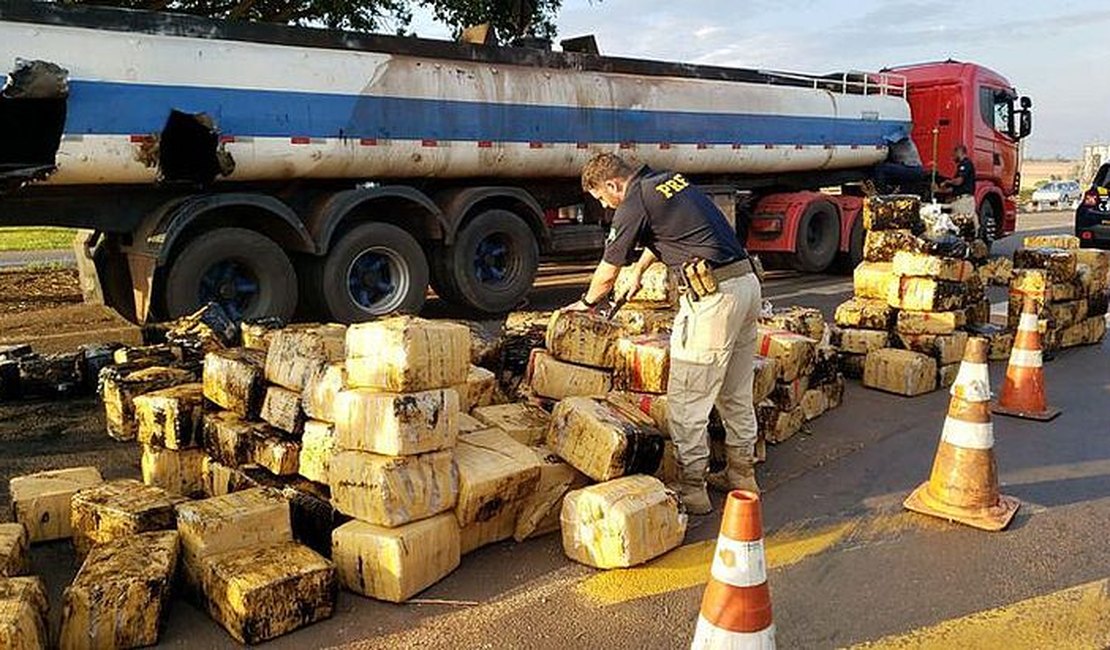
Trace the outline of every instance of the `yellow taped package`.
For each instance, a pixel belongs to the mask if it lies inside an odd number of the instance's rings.
[[[974,268],[969,260],[943,257],[914,252],[900,251],[894,255],[892,269],[895,275],[925,277],[958,282],[967,281],[974,274]]]
[[[970,335],[986,338],[988,342],[988,360],[1008,360],[1013,345],[1014,333],[997,324],[983,324],[969,328]]]
[[[964,307],[966,284],[928,278],[899,276],[899,281],[891,285],[887,303],[898,309],[917,311],[940,312],[956,310]]]
[[[255,322],[244,321],[240,323],[240,335],[242,346],[248,348],[255,349],[266,352],[273,334],[283,328],[280,319],[267,319],[263,318]]]
[[[279,386],[268,386],[260,411],[260,418],[277,429],[298,438],[303,432],[304,424],[307,418],[302,406],[301,393]]]
[[[603,481],[635,473],[654,474],[662,457],[664,435],[643,419],[634,419],[630,412],[602,398],[573,397],[561,401],[554,410],[546,438],[546,445],[574,467],[594,480]]]
[[[938,388],[948,388],[954,384],[959,372],[960,363],[954,363],[938,367],[938,376],[937,380]]]
[[[102,484],[103,480],[96,467],[79,467],[57,470],[52,470],[12,478],[9,483],[12,506],[13,518],[26,527],[31,543],[72,537],[71,514],[71,499],[78,491]]]
[[[268,346],[265,363],[265,378],[269,382],[297,392],[303,391],[309,379],[321,371],[328,364],[343,360],[345,352],[346,327],[338,324],[330,324],[301,329],[284,329],[273,333]]]
[[[632,337],[622,337],[618,340],[613,385],[620,390],[653,393],[666,393],[670,367],[670,334],[649,334]]]
[[[48,647],[50,640],[46,620],[48,605],[46,590],[40,577],[0,577],[0,647],[10,650],[42,650]]]
[[[629,299],[628,304],[633,307],[656,308],[669,308],[675,306],[678,300],[678,288],[666,265],[660,262],[655,262],[642,273],[640,281],[640,287]],[[614,293],[623,294],[631,280],[632,266],[621,267],[614,286]]]
[[[867,262],[875,262],[890,263],[898,251],[924,252],[927,248],[927,243],[907,229],[894,229],[896,230],[868,231],[865,236],[863,252],[863,260]]]
[[[893,286],[897,285],[899,277],[893,274],[893,263],[865,262],[858,265],[853,272],[853,286],[855,298],[860,299],[887,300]]]
[[[864,202],[863,215],[863,226],[868,230],[913,229],[920,225],[920,198],[915,195],[877,195],[867,197]]]
[[[529,359],[526,380],[533,393],[542,397],[559,400],[574,396],[586,396],[603,395],[612,389],[612,376],[609,370],[594,368],[558,360],[545,349],[533,349]]]
[[[634,566],[659,556],[681,544],[686,533],[687,517],[680,509],[678,498],[655,477],[643,475],[630,476],[569,492],[564,499],[561,514],[562,537],[564,552],[570,559],[593,567],[605,569]]]
[[[809,337],[781,330],[774,330],[759,325],[757,338],[756,355],[773,358],[777,360],[778,379],[782,381],[792,381],[800,375],[807,374],[811,371],[814,359],[816,342]]]
[[[508,404],[474,408],[471,414],[479,421],[488,426],[497,427],[519,442],[528,445],[535,445],[543,441],[551,419],[550,415],[542,409],[534,405],[526,403],[513,403]]]
[[[667,396],[663,394],[638,393],[626,391],[613,391],[606,396],[607,400],[619,406],[627,414],[631,411],[638,411],[650,418],[650,422],[665,436],[669,437],[669,428],[667,404]],[[774,376],[770,380],[772,387],[774,383]]]
[[[516,441],[503,432],[495,429],[473,433],[460,438],[455,454],[455,460],[458,470],[458,499],[454,510],[460,526],[465,526],[476,521],[488,521],[504,511],[512,511],[514,520],[523,499],[534,491],[540,474],[540,465],[531,448]]]
[[[816,341],[823,340],[826,324],[823,315],[820,310],[814,308],[795,306],[775,310],[769,317],[761,318],[761,323],[771,329],[788,331],[811,338]]]
[[[615,362],[615,344],[619,334],[617,326],[600,315],[585,311],[557,311],[551,315],[545,337],[545,346],[548,352],[556,358],[564,362],[612,370]]]
[[[800,405],[805,421],[810,421],[817,418],[829,409],[829,401],[828,394],[821,388],[814,388],[806,391],[802,397]]]
[[[306,423],[301,443],[298,472],[307,479],[323,484],[327,484],[329,480],[328,470],[332,456],[336,453],[335,442],[334,425],[321,421],[311,420]]]
[[[1092,274],[1092,284],[1095,289],[1105,289],[1110,275],[1110,251],[1090,248],[1075,250],[1077,264],[1085,264],[1090,270]]]
[[[338,394],[346,388],[346,367],[344,362],[329,363],[307,380],[302,396],[302,407],[309,418],[326,422],[335,422],[335,404]]]
[[[468,413],[460,413],[458,419],[458,431],[459,435],[495,428],[490,425],[487,425]]]
[[[455,506],[458,490],[458,472],[453,459],[453,449],[412,456],[392,457],[354,451],[343,451],[334,455],[329,468],[329,482],[333,504],[340,512],[364,521],[388,527],[395,527],[449,510]]]
[[[59,646],[66,649],[129,648],[155,645],[168,609],[179,555],[178,533],[172,530],[141,533],[109,541],[93,548],[63,596],[63,610]]]
[[[834,317],[835,324],[841,327],[882,330],[889,329],[894,317],[894,309],[888,305],[885,299],[881,300],[853,298],[837,306]]]
[[[820,386],[820,388],[825,394],[828,399],[828,409],[830,410],[838,407],[842,404],[845,385],[845,380],[844,375],[838,375],[834,381]],[[864,355],[864,359],[867,357]]]
[[[492,405],[505,400],[501,400],[496,376],[491,370],[471,364],[466,381],[453,387],[459,397],[460,413],[469,413],[473,408]]]
[[[779,374],[779,362],[774,358],[756,355],[753,360],[753,403],[757,403],[769,397],[774,388]]]
[[[545,446],[529,447],[540,467],[538,480],[533,491],[522,500],[514,527],[513,538],[518,542],[528,538],[544,535],[559,530],[561,509],[564,496],[571,490],[585,487],[591,480]]]
[[[25,525],[18,523],[0,523],[0,578],[27,575],[30,571],[29,550],[30,541]]]
[[[968,332],[958,331],[947,335],[924,334],[918,335],[898,334],[898,338],[903,348],[930,356],[937,360],[938,365],[945,365],[957,363],[962,360],[966,344],[968,340]]]
[[[805,415],[800,405],[790,410],[784,410],[773,402],[769,400],[756,405],[756,414],[758,431],[768,443],[775,444],[785,441],[800,432],[805,423]]]
[[[914,396],[930,392],[936,389],[937,377],[937,364],[935,359],[926,355],[906,350],[883,349],[869,353],[866,358],[863,379],[864,386],[907,396]]]
[[[332,560],[336,565],[340,582],[345,588],[355,593],[381,600],[399,603],[405,601],[444,578],[460,565],[460,541],[458,524],[452,512],[439,515],[394,528],[386,528],[355,520],[350,521],[335,529],[332,535]]]
[[[1061,234],[1063,235],[1037,235],[1025,236],[1022,241],[1022,248],[1048,248],[1077,249],[1081,246],[1079,238],[1073,235]]]
[[[480,521],[474,521],[460,528],[460,552],[465,555],[484,546],[508,539],[512,537],[519,508],[519,501],[514,508],[503,509],[488,519]]]
[[[950,334],[963,327],[967,324],[966,311],[958,310],[943,312],[932,312],[903,310],[898,312],[895,328],[896,332],[902,334]]]
[[[978,325],[990,323],[992,305],[989,299],[984,298],[978,301],[969,303],[964,310],[966,314],[967,324],[972,325]]]
[[[142,532],[174,529],[176,525],[175,506],[188,500],[179,495],[174,495],[159,487],[146,485],[133,479],[119,479],[79,491],[73,497],[71,505],[74,548],[78,557],[83,558],[94,545]]]
[[[1054,302],[1046,305],[1049,320],[1053,323],[1056,328],[1064,328],[1081,322],[1087,318],[1088,307],[1088,303],[1086,299],[1082,299],[1063,302]]]
[[[166,449],[149,445],[143,445],[141,461],[142,480],[144,484],[161,488],[172,494],[194,498],[204,494],[203,465],[207,456],[204,450],[195,448],[182,450]]]
[[[207,399],[222,408],[246,418],[257,418],[264,397],[266,385],[264,377],[265,354],[258,350],[242,348],[212,352],[205,355],[203,375],[204,395]]]
[[[135,439],[138,433],[138,421],[135,413],[134,400],[138,396],[161,389],[194,381],[195,377],[191,372],[182,369],[156,366],[136,371],[118,378],[111,375],[106,375],[102,387],[101,396],[104,403],[108,435],[117,440],[127,441]]]
[[[775,387],[768,398],[783,410],[792,410],[801,404],[802,399],[805,393],[809,390],[810,376],[803,375],[790,382],[776,382]]]
[[[1044,269],[1052,282],[1071,282],[1075,277],[1078,258],[1075,250],[1055,248],[1025,248],[1015,250],[1013,257],[1015,268],[1028,269]]]
[[[345,390],[337,397],[335,434],[337,447],[386,455],[413,455],[454,447],[458,430],[459,399],[455,390],[449,388],[423,391],[405,394],[383,393],[360,389]]]
[[[626,305],[615,313],[612,317],[612,321],[618,326],[621,335],[630,336],[645,334],[671,333],[676,314],[674,310],[651,310],[634,308]]]
[[[471,334],[468,327],[453,322],[428,320],[410,316],[398,316],[350,326],[347,333],[347,365],[348,381],[351,386],[391,392],[413,392],[448,387],[465,382],[469,371]]]
[[[137,439],[141,444],[152,445],[169,449],[184,449],[202,446],[203,407],[204,403],[203,386],[199,383],[189,383],[150,392],[136,397],[134,401],[134,408],[138,423]]]
[[[834,327],[831,331],[830,344],[844,352],[854,354],[865,354],[873,350],[889,346],[889,333],[884,330],[861,329]]]
[[[1013,263],[1011,258],[999,256],[989,259],[986,263],[979,267],[978,272],[980,277],[984,283],[990,285],[1004,286],[1009,285],[1013,271]]]
[[[242,470],[236,467],[229,466],[210,457],[206,457],[202,464],[202,472],[205,497],[223,496],[241,490],[253,487]]]
[[[262,642],[330,617],[334,610],[338,589],[335,565],[307,547],[293,542],[241,549],[206,557],[202,561],[204,605],[209,614],[238,642],[249,644]]]

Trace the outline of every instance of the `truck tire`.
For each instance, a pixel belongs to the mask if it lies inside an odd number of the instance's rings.
[[[839,271],[845,273],[852,273],[856,267],[863,261],[863,252],[865,241],[866,232],[863,226],[863,221],[862,216],[857,216],[854,222],[849,235],[848,251],[839,255],[837,265]]]
[[[341,235],[321,262],[316,275],[316,293],[325,312],[332,320],[345,323],[359,322],[394,313],[416,313],[424,306],[429,280],[428,263],[422,248],[413,236],[401,228],[390,224],[371,222],[355,226]]]
[[[998,218],[992,201],[988,199],[984,199],[981,203],[979,209],[980,236],[989,249],[993,243],[998,237],[999,229]]]
[[[835,259],[839,248],[840,226],[837,210],[829,201],[813,201],[808,205],[799,221],[795,249],[795,253],[792,257],[792,265],[796,270],[813,273],[825,271]]]
[[[239,320],[273,315],[288,320],[293,314],[298,301],[297,276],[288,256],[274,241],[256,231],[239,228],[218,228],[198,235],[186,243],[174,256],[164,276],[164,302],[166,315],[172,319],[187,315],[210,301],[218,302],[232,318]]]
[[[453,244],[445,249],[447,266],[445,288],[455,301],[485,314],[495,314],[510,311],[522,301],[531,288],[538,268],[539,248],[533,232],[519,216],[506,210],[492,209],[479,214],[464,225]]]

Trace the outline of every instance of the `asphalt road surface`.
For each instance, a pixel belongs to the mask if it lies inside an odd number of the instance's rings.
[[[950,396],[944,390],[910,399],[868,390],[850,381],[843,406],[812,422],[809,431],[771,448],[757,475],[764,488],[764,519],[770,586],[779,648],[833,648],[868,643],[880,648],[1110,648],[1110,556],[1105,535],[1110,526],[1110,369],[1105,344],[1061,352],[1046,368],[1048,398],[1064,413],[1051,423],[995,418],[995,449],[1002,491],[1021,500],[1022,506],[1007,531],[989,533],[902,511],[902,498],[928,476]],[[557,534],[519,544],[499,543],[466,555],[457,571],[419,596],[426,604],[391,605],[342,593],[334,618],[268,643],[272,648],[540,648],[669,649],[689,646],[720,522],[718,513],[691,518],[684,546],[644,566],[602,573],[566,560]],[[806,276],[782,272],[768,282],[764,292],[776,305],[814,305],[828,312],[852,291],[848,276]],[[175,601],[160,646],[174,648],[222,648],[236,645],[199,610],[181,599]],[[532,299],[535,309],[563,305],[580,293],[588,266],[547,268]],[[1066,232],[1066,215],[1041,214],[1022,221],[1025,232]],[[49,574],[67,551],[57,545],[35,548],[35,568]],[[1021,239],[1012,236],[995,247],[998,254],[1009,254]],[[998,389],[1006,364],[991,363],[992,385]]]

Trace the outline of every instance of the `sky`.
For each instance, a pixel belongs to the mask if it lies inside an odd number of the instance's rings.
[[[1019,93],[1033,99],[1033,133],[1024,143],[1026,157],[1080,158],[1084,144],[1110,141],[1110,85],[1104,72],[1110,65],[1110,50],[1106,36],[1110,27],[1110,9],[1100,3],[1065,0],[973,0],[937,2],[922,0],[681,0],[666,2],[647,0],[565,0],[557,21],[560,39],[594,33],[602,53],[608,55],[820,74],[846,70],[876,70],[889,66],[951,58],[985,65],[1007,77]],[[433,21],[428,14],[418,13],[411,28],[421,37],[449,38],[449,30]]]

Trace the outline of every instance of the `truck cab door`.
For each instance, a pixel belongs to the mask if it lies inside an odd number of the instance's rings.
[[[1016,192],[1017,188],[1012,187],[1017,167],[1017,148],[1012,137],[1014,116],[1012,92],[1006,89],[980,85],[978,95],[980,119],[976,122],[975,135],[975,156],[973,160],[979,177],[993,181],[1008,195]]]

